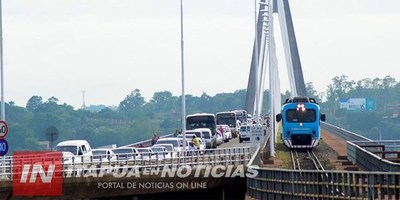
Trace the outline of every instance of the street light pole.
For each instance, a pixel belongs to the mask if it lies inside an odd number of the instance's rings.
[[[1,100],[0,98],[1,104],[1,120],[5,121],[5,111],[4,92],[4,88],[3,69],[3,45],[2,26],[2,0],[0,0],[0,77],[1,81],[0,82],[1,86],[0,91],[1,89]],[[5,156],[4,156],[2,161],[5,166]],[[5,174],[5,169],[3,166],[2,173]]]
[[[0,0],[0,68],[1,90],[1,120],[5,121],[5,110],[4,93],[4,81],[3,64],[3,44],[2,27],[2,0]]]
[[[184,0],[180,0],[180,11],[181,33],[181,75],[182,81],[181,79],[182,89],[182,130],[183,144],[183,148],[185,152],[186,150],[186,121],[185,98],[185,93],[184,74],[184,48],[183,29],[183,5],[182,1]]]

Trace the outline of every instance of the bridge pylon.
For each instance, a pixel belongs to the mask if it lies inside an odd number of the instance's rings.
[[[283,45],[289,80],[291,96],[307,96],[305,84],[297,45],[293,23],[288,0],[259,0],[257,14],[254,43],[246,97],[245,108],[248,113],[252,113],[257,119],[261,113],[262,109],[266,69],[268,67],[270,98],[270,106],[269,113],[271,121],[275,121],[275,115],[280,113],[281,103],[281,96],[279,74],[274,33],[274,25],[273,14],[276,13],[279,21]],[[271,147],[271,154],[274,155],[274,149],[273,145],[275,144],[277,127],[277,123],[271,123],[272,128],[273,140]]]

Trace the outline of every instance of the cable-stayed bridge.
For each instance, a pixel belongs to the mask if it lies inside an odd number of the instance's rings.
[[[154,199],[206,199],[313,199],[400,199],[400,165],[397,163],[399,156],[395,157],[388,155],[399,154],[400,141],[374,141],[333,125],[322,123],[322,129],[328,134],[323,138],[331,138],[343,151],[337,153],[357,168],[339,170],[285,169],[277,164],[273,165],[278,138],[278,124],[271,120],[271,125],[266,131],[265,140],[260,143],[240,143],[235,139],[217,148],[204,151],[185,152],[158,157],[151,159],[133,155],[133,159],[127,161],[119,160],[102,162],[102,160],[78,161],[66,164],[64,160],[59,161],[62,165],[61,171],[54,171],[62,180],[62,196],[51,196],[46,198],[82,199],[115,198]],[[268,84],[270,91],[270,119],[274,119],[281,109],[281,95],[274,32],[274,17],[278,17],[285,54],[290,85],[291,96],[306,96],[306,89],[288,0],[259,0],[258,5],[256,30],[248,83],[245,109],[254,116],[259,116],[262,105],[264,86]],[[45,173],[47,169],[37,168],[37,174],[33,175],[34,170],[28,166],[25,171],[15,171],[16,165],[15,158],[5,156],[0,159],[0,199],[18,198],[16,189],[18,184],[25,183],[35,183],[40,179],[43,183],[49,175]],[[143,141],[126,146],[150,146],[150,141]],[[43,194],[32,193],[29,197],[43,198]],[[16,179],[18,173],[26,178]],[[50,160],[51,164],[58,160]],[[38,186],[37,191],[43,189]]]

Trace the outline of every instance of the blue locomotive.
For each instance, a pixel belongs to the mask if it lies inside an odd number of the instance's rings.
[[[281,113],[276,115],[277,122],[282,121],[282,132],[281,136],[284,143],[287,147],[291,148],[302,149],[300,148],[309,149],[313,148],[318,145],[320,138],[320,121],[325,121],[325,115],[320,113],[320,107],[314,98],[304,97],[296,97],[287,99],[283,105]]]

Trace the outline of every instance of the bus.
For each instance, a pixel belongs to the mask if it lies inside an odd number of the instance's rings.
[[[193,130],[199,128],[208,128],[211,130],[212,136],[215,136],[216,132],[216,121],[215,116],[214,114],[206,113],[195,113],[197,114],[187,115],[186,118],[186,129],[189,130]]]
[[[216,113],[216,124],[219,125],[224,125],[224,124],[229,126],[234,137],[236,137],[238,134],[239,124],[237,123],[238,119],[236,115],[236,112],[232,111],[223,111],[225,112],[220,112]]]
[[[247,117],[248,119],[247,112],[246,110],[236,110],[232,112],[235,112],[237,119],[238,120],[243,124],[243,123],[247,123]]]
[[[217,125],[221,125],[225,124],[232,128],[235,127],[236,127],[237,121],[238,120],[236,116],[235,112],[230,111],[226,111],[224,112],[220,112],[216,113],[216,123]]]

